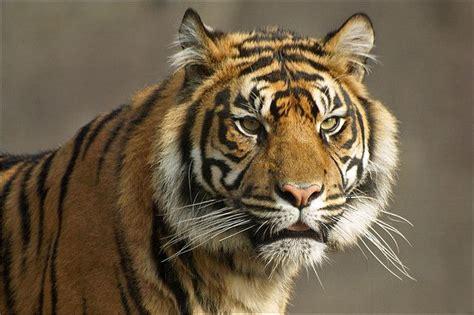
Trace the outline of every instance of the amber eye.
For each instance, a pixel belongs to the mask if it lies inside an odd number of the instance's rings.
[[[244,133],[248,134],[249,135],[258,135],[261,129],[261,125],[259,121],[256,118],[248,116],[249,117],[245,117],[238,120],[238,124]]]
[[[340,130],[342,119],[337,117],[330,117],[322,122],[320,126],[321,131],[323,131],[326,133],[330,134],[334,134]]]

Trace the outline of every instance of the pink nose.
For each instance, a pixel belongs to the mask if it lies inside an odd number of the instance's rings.
[[[321,191],[321,185],[312,185],[308,187],[302,188],[294,185],[288,184],[284,184],[281,188],[282,192],[287,193],[291,195],[291,201],[294,206],[299,207],[307,206],[309,202],[317,196]]]

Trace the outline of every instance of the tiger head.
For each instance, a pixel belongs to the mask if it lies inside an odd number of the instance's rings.
[[[322,40],[300,36],[296,33],[275,28],[267,28],[246,33],[224,33],[205,26],[195,11],[187,10],[180,28],[178,42],[183,49],[171,58],[182,82],[177,93],[177,105],[168,110],[160,130],[161,139],[155,149],[158,160],[154,180],[157,200],[161,200],[165,218],[173,231],[169,245],[185,242],[181,252],[201,247],[211,251],[226,251],[230,253],[251,253],[264,264],[308,266],[320,263],[328,249],[352,245],[369,232],[371,225],[387,204],[397,163],[396,120],[382,104],[370,98],[362,82],[374,40],[374,33],[369,18],[363,14],[353,15],[336,31],[330,33]]]

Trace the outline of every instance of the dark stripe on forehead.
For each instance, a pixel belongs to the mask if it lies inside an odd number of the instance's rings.
[[[274,58],[270,57],[263,57],[258,60],[250,65],[246,67],[240,71],[240,76],[244,76],[263,68],[264,68],[271,65],[274,61]]]
[[[300,89],[298,90],[299,94],[303,95],[309,104],[311,109],[311,113],[314,119],[315,118],[316,118],[319,112],[319,109],[315,101],[314,100],[312,95],[308,90],[304,89]]]
[[[313,54],[317,56],[323,56],[327,55],[327,52],[323,50],[321,46],[317,43],[310,44],[306,43],[290,43],[282,45],[278,45],[281,43],[275,42],[274,45],[266,45],[248,48],[240,46],[239,48],[239,57],[243,58],[258,55],[262,53],[269,52],[273,53],[280,52],[284,57],[287,50],[296,50],[300,52],[307,52]],[[291,53],[297,53],[296,52]]]
[[[246,43],[253,42],[257,43],[261,41],[265,41],[280,40],[292,38],[297,34],[287,32],[279,31],[276,32],[268,32],[256,33],[252,35],[245,39],[242,43]]]
[[[305,72],[299,71],[295,71],[297,72],[292,72],[292,76],[294,80],[316,81],[323,81],[324,79],[323,77],[317,74],[310,74]]]
[[[253,79],[255,81],[266,81],[272,83],[280,81],[288,81],[290,78],[295,81],[301,80],[308,81],[323,81],[324,79],[323,77],[317,74],[311,74],[301,71],[294,71],[296,72],[285,70],[279,70],[277,71],[273,71],[269,73],[258,76]]]
[[[272,83],[274,83],[280,81],[287,81],[288,79],[288,75],[287,71],[277,70],[279,71],[273,71],[269,73],[258,76],[253,79],[255,81],[266,81]]]
[[[328,72],[329,70],[328,68],[320,63],[310,59],[302,55],[294,54],[288,54],[284,56],[286,60],[296,62],[301,62],[309,64],[311,67],[317,70],[324,72]]]
[[[319,109],[311,94],[308,90],[297,87],[293,88],[289,88],[281,91],[276,92],[272,101],[270,105],[270,112],[275,120],[288,113],[286,111],[284,112],[281,111],[277,104],[280,99],[288,97],[292,94],[299,101],[290,108],[296,109],[300,115],[305,117],[309,119],[316,118],[319,111]],[[301,105],[301,96],[304,96],[309,104],[312,116],[309,116],[303,109]]]

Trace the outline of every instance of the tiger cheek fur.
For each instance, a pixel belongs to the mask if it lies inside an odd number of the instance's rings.
[[[224,33],[205,26],[195,11],[187,10],[180,28],[178,41],[182,49],[172,57],[175,72],[166,80],[137,93],[130,103],[92,120],[68,142],[56,150],[28,156],[0,155],[0,313],[50,313],[159,314],[224,313],[284,313],[291,294],[293,280],[301,267],[313,267],[323,261],[328,249],[354,245],[361,236],[367,234],[373,222],[387,205],[398,159],[396,120],[383,105],[369,96],[362,82],[374,37],[370,20],[363,13],[352,16],[337,31],[329,33],[323,40],[302,37],[293,32],[273,28],[237,33]]]

